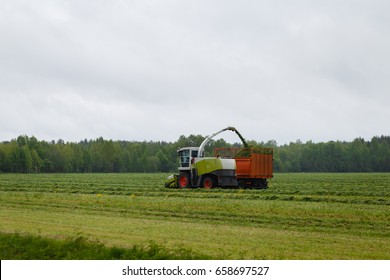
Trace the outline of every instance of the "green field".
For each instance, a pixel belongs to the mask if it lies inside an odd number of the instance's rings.
[[[209,256],[214,259],[390,259],[390,173],[328,174],[276,174],[266,190],[214,189],[167,189],[162,186],[167,174],[0,174],[0,233],[32,234],[59,240],[77,236],[99,241],[106,245],[127,248],[152,242],[168,248],[185,248],[201,255]]]

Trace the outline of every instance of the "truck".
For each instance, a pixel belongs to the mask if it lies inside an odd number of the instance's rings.
[[[168,177],[165,182],[165,187],[172,188],[191,188],[202,187],[208,189],[216,187],[229,188],[252,188],[263,189],[268,187],[268,179],[273,178],[273,148],[250,147],[240,133],[233,127],[227,127],[205,138],[199,147],[187,147],[179,148],[177,152],[179,161],[178,174],[173,174]],[[215,148],[213,157],[205,157],[205,148],[212,138],[221,133],[228,130],[236,133],[243,143],[243,148]]]

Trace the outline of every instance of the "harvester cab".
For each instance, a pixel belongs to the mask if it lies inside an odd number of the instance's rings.
[[[190,165],[194,158],[198,157],[198,147],[184,147],[186,148],[181,148],[178,150],[179,166],[179,170],[190,170],[191,166]]]
[[[178,162],[179,167],[178,168],[180,174],[186,173],[187,175],[192,173],[191,170],[191,164],[193,164],[194,160],[198,155],[198,152],[199,148],[197,147],[183,147],[185,148],[180,148],[177,150]],[[177,174],[173,174],[169,176],[168,177],[165,183],[165,187],[172,188],[178,187],[181,186],[186,186],[189,184],[189,180],[190,176],[180,176],[180,179]]]

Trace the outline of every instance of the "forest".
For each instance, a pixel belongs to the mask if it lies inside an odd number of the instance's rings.
[[[33,136],[21,135],[13,140],[0,142],[0,172],[17,173],[52,173],[56,172],[77,173],[107,172],[111,173],[124,172],[173,172],[177,170],[177,148],[188,146],[199,146],[205,137],[200,135],[180,136],[176,142],[152,141],[132,141],[106,140],[101,137],[93,140],[85,140],[78,142],[65,142],[64,140],[50,141],[39,140]],[[367,141],[362,138],[357,138],[351,142],[335,141],[315,143],[311,141],[304,143],[298,140],[289,144],[279,145],[273,140],[267,142],[247,141],[250,146],[274,147],[274,172],[390,172],[390,136],[376,136]],[[230,144],[221,139],[211,141],[205,152],[211,155],[214,147],[241,147],[240,143]]]

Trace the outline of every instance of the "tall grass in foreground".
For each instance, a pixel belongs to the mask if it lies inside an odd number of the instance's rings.
[[[45,238],[40,236],[32,235],[22,235],[18,233],[0,233],[0,259],[5,260],[99,260],[179,260],[209,259],[209,257],[204,255],[196,254],[190,250],[182,248],[170,249],[152,242],[144,246],[139,246],[135,245],[130,248],[108,247],[98,241],[89,240],[82,236],[78,236],[62,240]]]

